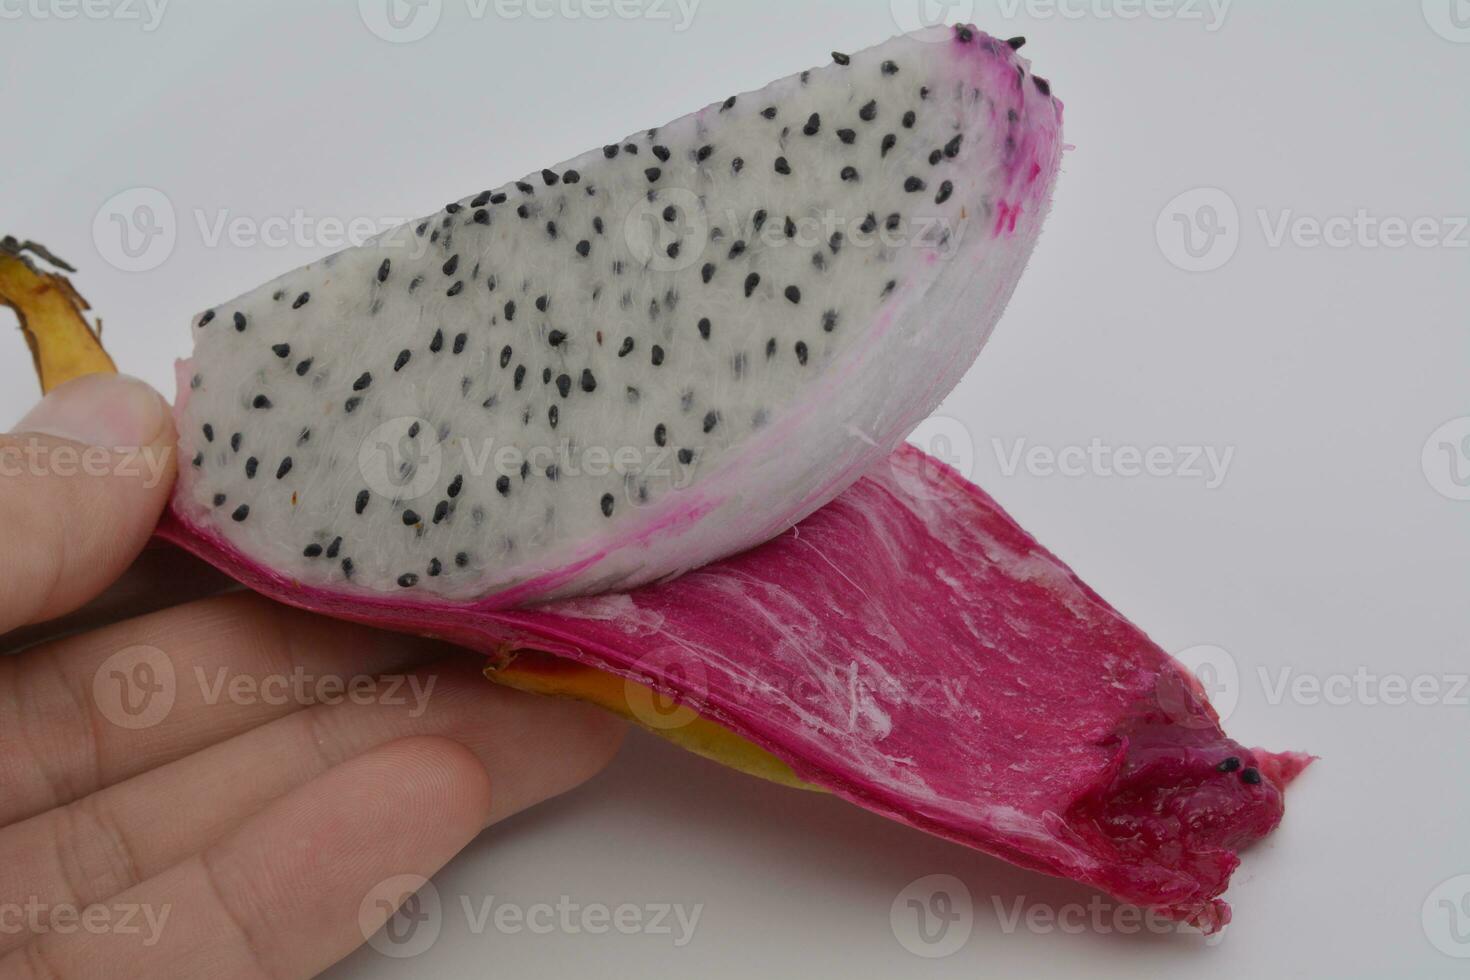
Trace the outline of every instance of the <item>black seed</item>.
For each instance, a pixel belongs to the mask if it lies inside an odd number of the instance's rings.
[[[660,145],[656,145],[652,147],[652,154],[661,162],[667,162],[670,157],[670,152],[667,147]]]
[[[820,130],[820,118],[819,114],[814,112],[810,116],[803,128],[804,135],[809,136],[815,136]]]
[[[744,284],[744,294],[748,299],[760,283],[760,274],[752,272],[746,278]]]
[[[587,393],[593,392],[597,386],[596,380],[593,372],[589,369],[584,368],[580,377],[580,386],[583,391]]]
[[[463,484],[463,479],[462,475],[456,475],[447,488],[447,495],[451,498],[456,498],[461,491]]]
[[[702,338],[706,340],[710,339],[711,327],[711,322],[709,318],[701,318],[698,323],[697,328]]]
[[[252,401],[252,406],[257,409],[268,409],[272,407],[272,403],[268,397],[263,395],[256,395]]]
[[[938,193],[935,199],[935,204],[943,204],[949,199],[953,191],[953,185],[949,180],[944,180],[941,185]]]
[[[864,233],[870,233],[876,230],[877,225],[876,216],[870,212],[859,227],[859,230]]]
[[[936,149],[931,152],[928,158],[928,161],[931,166],[937,165],[942,158],[942,150]]]
[[[901,124],[906,128],[913,128],[916,121],[916,115],[914,111],[910,110],[905,112],[901,119]]]
[[[944,147],[943,151],[946,157],[953,158],[957,156],[961,147],[963,138],[962,134],[954,136]]]
[[[529,217],[530,211],[526,205],[522,204],[517,207],[516,213],[520,219],[525,219]]]
[[[692,450],[685,448],[678,451],[677,456],[680,463],[686,465],[692,462],[694,454]]]
[[[446,295],[450,297],[453,297],[459,294],[463,288],[463,281],[457,281],[448,289]]]
[[[462,209],[462,205],[455,203],[450,203],[445,206],[444,210],[450,215],[457,213]]]
[[[491,191],[484,191],[471,200],[471,207],[479,208],[484,206],[489,200],[491,195]]]
[[[702,163],[713,153],[713,147],[709,145],[703,145],[697,150],[695,155],[696,161]]]
[[[859,176],[858,172],[855,167],[849,165],[842,168],[840,174],[841,180],[850,182],[858,180]]]
[[[829,240],[829,248],[834,255],[838,253],[844,240],[843,234],[839,231],[833,233]]]
[[[859,109],[859,118],[866,122],[871,122],[876,118],[877,110],[877,104],[875,100],[871,100]]]
[[[785,236],[789,239],[794,238],[797,228],[792,218],[788,215],[785,219],[783,229]]]
[[[783,156],[779,156],[774,163],[774,169],[776,173],[783,175],[788,175],[792,172],[788,160]]]
[[[534,193],[534,189],[532,185],[524,181],[518,181],[515,186],[524,194],[530,195]]]
[[[505,202],[507,198],[506,194],[502,193],[497,193],[490,196],[489,203],[498,205]]]
[[[566,335],[563,331],[554,329],[550,331],[547,338],[550,346],[557,347],[561,345],[566,339]],[[508,360],[508,356],[505,355],[511,350],[507,347],[503,353],[503,359]]]
[[[603,234],[604,228],[603,219],[599,216],[595,216],[592,223],[595,232],[600,235]]]
[[[1216,766],[1217,771],[1228,773],[1234,772],[1240,769],[1242,765],[1241,760],[1237,757],[1232,756],[1228,757]]]
[[[746,249],[746,243],[742,240],[737,240],[732,245],[728,255],[732,260],[742,254]]]
[[[428,575],[431,577],[437,577],[442,572],[442,564],[438,558],[432,558],[428,565]]]
[[[198,468],[202,466],[203,460],[203,453],[196,453],[196,454],[191,461],[192,467]]]
[[[591,246],[590,241],[583,239],[576,244],[575,249],[580,256],[585,258],[589,255]]]
[[[214,438],[214,431],[212,425],[206,422],[202,427],[202,432],[207,441],[213,442]]]
[[[721,110],[722,112],[731,108],[735,105],[737,98],[736,96],[730,96],[722,103]]]
[[[238,452],[242,438],[242,434],[237,432],[231,435],[230,444],[232,451]]]
[[[706,284],[710,282],[716,270],[715,264],[710,263],[705,263],[701,270],[702,281]]]
[[[249,515],[250,509],[247,504],[241,504],[231,514],[232,519],[236,522],[243,522]]]
[[[777,351],[777,341],[773,338],[769,338],[765,348],[765,353],[768,360],[774,357]]]
[[[616,157],[619,151],[619,147],[615,144],[608,144],[603,147],[603,154],[606,159],[612,159]]]
[[[320,544],[312,543],[307,546],[303,551],[304,557],[311,558],[322,556],[323,548]]]
[[[744,162],[742,157],[737,156],[732,159],[731,164],[732,171],[737,174],[743,170]]]
[[[518,365],[514,373],[513,381],[515,390],[520,390],[523,384],[526,373],[526,369],[524,365]]]
[[[1241,781],[1249,785],[1259,785],[1263,781],[1262,776],[1258,769],[1251,767],[1247,767],[1241,771]]]
[[[1050,96],[1051,92],[1049,82],[1045,79],[1039,76],[1033,76],[1033,82],[1037,90],[1044,96]]]
[[[880,152],[880,156],[885,157],[888,152],[896,145],[896,136],[890,133],[885,135],[881,141]]]
[[[513,300],[506,303],[503,310],[507,322],[510,322],[514,320],[516,309],[516,305]]]
[[[902,219],[900,214],[895,212],[889,215],[885,220],[885,226],[888,231],[897,231],[901,224]]]
[[[635,343],[632,337],[626,337],[620,346],[618,353],[618,357],[625,357],[634,349]]]
[[[351,578],[354,568],[352,560],[349,558],[344,558],[341,564],[342,571],[346,577]]]
[[[822,314],[822,327],[825,332],[832,332],[836,327],[838,316],[835,310],[829,309]]]
[[[680,249],[680,243],[676,241],[669,244],[666,249],[666,253],[670,259],[675,259],[679,255]]]
[[[639,151],[638,145],[631,143],[623,144],[622,150],[631,155],[637,155]]]
[[[462,568],[468,564],[469,558],[468,554],[465,552],[458,552],[455,556],[455,565]]]
[[[711,432],[716,426],[718,422],[718,416],[716,412],[710,411],[704,416],[702,425],[705,433]]]
[[[556,173],[548,169],[543,169],[541,175],[546,186],[553,186],[559,182],[560,178]]]
[[[497,478],[495,486],[498,492],[504,496],[509,494],[510,488],[510,482],[509,477],[502,475]]]
[[[490,220],[488,211],[484,209],[477,209],[473,216],[473,221],[478,224],[488,225]]]
[[[352,390],[356,391],[360,391],[364,390],[370,386],[372,382],[372,377],[370,372],[365,372],[355,380],[352,386]]]
[[[554,221],[548,221],[546,225],[546,230],[549,237],[554,240],[558,234],[557,227]]]
[[[543,372],[542,376],[544,384],[550,383],[552,376],[551,368],[543,368]]]
[[[452,353],[456,355],[462,353],[467,342],[467,333],[458,333],[453,340],[452,349]]]
[[[1027,39],[1023,36],[1017,36],[1008,39],[1005,43],[1014,51],[1022,48],[1026,43]]]
[[[324,554],[328,558],[336,558],[339,552],[343,539],[339,536],[333,539],[329,544]]]
[[[661,346],[654,344],[651,349],[651,363],[655,366],[659,366],[664,362],[665,352]]]
[[[799,304],[801,297],[800,289],[794,285],[789,285],[784,292],[785,297],[793,304]]]
[[[845,144],[851,144],[855,141],[856,133],[854,130],[847,128],[836,130],[837,137]]]
[[[442,271],[445,276],[450,276],[454,274],[458,267],[459,261],[459,257],[456,253],[443,263],[442,267]]]
[[[216,315],[214,310],[206,310],[200,317],[198,324],[199,327],[203,327],[212,322]]]
[[[557,389],[563,398],[567,397],[570,391],[571,385],[571,379],[569,375],[563,373],[557,377],[556,382]]]
[[[652,167],[645,169],[644,173],[647,180],[650,183],[656,182],[662,175],[661,169],[657,167]]]
[[[843,53],[834,51],[832,53],[832,57],[835,63],[841,66],[846,66],[850,65],[850,56]]]
[[[666,446],[667,436],[666,426],[662,423],[655,425],[654,434],[654,439],[656,446],[662,447]]]
[[[345,413],[351,414],[361,403],[361,397],[353,396],[348,399],[344,404]]]
[[[769,213],[764,209],[758,209],[753,216],[753,227],[755,231],[759,232],[763,227]]]
[[[236,330],[242,332],[247,328],[247,320],[243,313],[235,312],[233,315],[233,322]]]
[[[213,497],[213,505],[216,507],[222,506],[227,500],[227,496],[222,493],[216,493]]]
[[[292,458],[288,456],[283,458],[276,472],[276,477],[278,480],[283,478],[291,471],[293,464]]]
[[[956,37],[962,43],[970,43],[973,39],[973,32],[970,27],[963,25],[957,25],[956,30]]]
[[[441,500],[436,504],[432,519],[435,524],[441,523],[447,517],[449,509],[449,504],[447,500]]]
[[[925,182],[921,178],[914,176],[910,176],[905,180],[904,185],[905,191],[912,193],[924,190],[926,186]]]
[[[803,366],[807,365],[809,351],[805,342],[799,341],[795,345],[795,351],[799,364]]]
[[[415,586],[418,581],[418,576],[413,573],[404,573],[397,578],[397,583],[400,587],[407,588]]]
[[[765,108],[760,113],[765,119],[769,120],[774,119],[778,111],[776,106],[772,105]]]
[[[548,410],[548,419],[550,427],[555,429],[558,423],[559,417],[559,410],[557,406],[553,405]]]
[[[363,513],[370,499],[370,492],[364,488],[357,495],[355,501],[355,512],[360,515]]]
[[[281,343],[272,346],[273,353],[279,358],[286,359],[290,354],[290,344]]]
[[[308,303],[310,299],[310,292],[303,292],[293,301],[292,308],[294,309],[298,309]]]
[[[405,526],[413,526],[420,523],[422,519],[413,509],[406,509],[401,516],[402,521]]]
[[[307,358],[300,362],[296,367],[295,371],[298,376],[305,376],[309,371],[313,362],[313,358]]]
[[[400,371],[408,363],[411,358],[411,351],[407,349],[403,349],[397,356],[395,360],[394,367],[395,372]]]
[[[898,73],[899,69],[896,63],[890,60],[883,62],[881,66],[882,74],[890,76]]]

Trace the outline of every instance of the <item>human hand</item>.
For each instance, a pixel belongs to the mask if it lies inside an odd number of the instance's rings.
[[[578,784],[606,765],[621,739],[623,723],[587,705],[529,697],[484,681],[475,654],[315,616],[245,593],[213,596],[158,610],[169,598],[218,589],[217,578],[181,555],[146,547],[174,478],[175,435],[166,404],[140,381],[96,374],[58,387],[0,443],[0,577],[0,744],[0,979],[110,977],[307,977],[353,951],[393,911],[367,901],[377,884],[398,875],[431,875],[488,825]]]

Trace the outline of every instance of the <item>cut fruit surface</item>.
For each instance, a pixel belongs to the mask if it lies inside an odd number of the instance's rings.
[[[407,603],[492,601],[499,606],[631,587],[690,569],[771,538],[841,492],[927,416],[971,364],[1007,303],[1039,232],[1060,162],[1061,105],[1010,46],[966,27],[943,38],[905,36],[710,106],[492,190],[483,190],[376,240],[292,272],[195,318],[193,359],[181,366],[177,412],[184,461],[172,506],[178,521],[280,575],[332,594],[391,594]]]

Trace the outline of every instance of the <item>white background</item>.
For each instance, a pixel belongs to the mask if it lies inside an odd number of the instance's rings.
[[[1069,153],[1047,232],[992,345],[943,407],[950,450],[973,451],[972,475],[1098,590],[1173,652],[1210,644],[1231,733],[1250,744],[1308,750],[1323,758],[1293,789],[1281,831],[1248,854],[1230,892],[1237,920],[1218,946],[1187,934],[1124,936],[1087,916],[1081,932],[1006,926],[996,907],[1059,909],[1093,894],[918,834],[836,801],[760,784],[640,735],[594,784],[488,832],[435,880],[444,910],[440,940],[412,961],[363,950],[333,972],[336,977],[540,976],[1269,977],[1466,976],[1470,952],[1470,898],[1454,932],[1440,897],[1464,898],[1470,874],[1470,706],[1379,704],[1386,674],[1453,685],[1470,667],[1470,502],[1453,499],[1451,446],[1470,424],[1421,450],[1441,423],[1470,416],[1470,241],[1390,248],[1366,231],[1339,248],[1270,238],[1282,219],[1433,218],[1441,240],[1470,212],[1470,10],[1465,0],[1234,2],[1220,21],[1205,3],[1153,1],[1154,15],[1124,20],[1130,0],[951,3],[997,36],[1028,35],[1027,53],[1066,103]],[[641,18],[576,19],[561,13],[472,16],[468,0],[442,0],[442,18],[422,41],[390,44],[368,30],[356,3],[172,1],[151,31],[140,0],[102,18],[63,19],[65,0],[3,0],[0,4],[0,230],[39,239],[75,263],[121,366],[172,392],[171,359],[187,352],[189,315],[336,247],[322,232],[276,246],[208,240],[206,232],[223,218],[405,218],[705,104],[895,33],[889,0],[701,0],[686,30],[671,0]],[[679,949],[670,935],[471,931],[459,902],[555,903],[562,894],[579,906],[677,902],[702,908],[692,940]],[[1209,448],[1234,455],[1219,487],[1198,476],[1059,475],[1008,463],[1014,448],[1088,446]],[[973,933],[950,957],[922,960],[897,941],[889,909],[906,884],[936,872],[957,875],[973,897]],[[138,186],[159,190],[174,210],[175,242],[144,271],[122,272],[105,202]],[[19,416],[36,392],[19,337],[0,334],[0,423]],[[1282,674],[1326,680],[1362,670],[1379,677],[1337,704],[1273,693]],[[1179,209],[1198,232],[1215,215],[1214,272],[1186,272]]]

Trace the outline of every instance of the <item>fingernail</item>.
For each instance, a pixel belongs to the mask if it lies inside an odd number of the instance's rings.
[[[15,432],[42,434],[108,449],[149,446],[158,437],[165,421],[165,406],[161,397],[146,383],[125,375],[94,374],[71,380],[47,394],[16,426]]]

